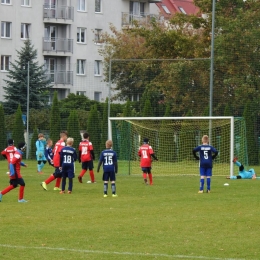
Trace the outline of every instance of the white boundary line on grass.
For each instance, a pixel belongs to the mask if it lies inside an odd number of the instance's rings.
[[[124,252],[114,252],[95,250],[91,250],[63,248],[41,247],[20,246],[3,244],[0,244],[0,247],[12,248],[21,249],[32,249],[39,250],[39,249],[43,250],[64,251],[68,251],[82,253],[100,254],[119,255],[141,256],[156,257],[178,258],[187,259],[195,259],[214,260],[244,260],[246,259],[230,258],[220,258],[201,256],[197,256],[179,255],[175,255],[151,253],[144,253]]]

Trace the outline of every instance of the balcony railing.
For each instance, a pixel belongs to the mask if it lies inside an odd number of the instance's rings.
[[[135,21],[136,22],[143,24],[147,24],[150,23],[152,19],[159,19],[159,16],[157,15],[152,14],[148,13],[141,13],[137,14],[126,12],[122,12],[122,26],[130,26],[134,25]]]
[[[54,5],[44,5],[43,8],[43,18],[63,19],[68,20],[74,20],[74,7],[68,6],[60,6],[58,7]]]
[[[46,74],[47,78],[51,80],[51,83],[56,84],[73,85],[73,71],[48,71],[47,69]]]
[[[73,53],[73,39],[61,38],[48,38],[44,37],[43,40],[43,51],[47,51],[62,52],[69,52]]]

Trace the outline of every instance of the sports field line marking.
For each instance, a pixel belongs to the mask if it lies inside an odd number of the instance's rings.
[[[19,246],[4,244],[0,244],[0,247],[12,248],[23,249],[33,249],[37,250],[41,249],[43,250],[64,251],[68,251],[82,253],[102,254],[119,255],[141,256],[158,257],[176,258],[189,259],[194,259],[213,260],[245,260],[247,259],[229,258],[220,258],[201,256],[197,256],[179,255],[175,255],[151,253],[144,253],[124,252],[114,252],[95,250],[91,250],[63,248],[42,247]]]

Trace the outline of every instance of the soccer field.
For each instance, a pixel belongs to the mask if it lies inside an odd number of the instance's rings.
[[[52,168],[46,164],[43,175],[36,174],[36,161],[27,161],[29,168],[22,168],[22,174],[26,183],[25,194],[28,203],[17,203],[18,188],[3,196],[0,206],[0,259],[8,260],[19,259],[69,259],[111,259],[115,260],[136,259],[202,259],[217,260],[260,259],[259,234],[260,209],[259,194],[260,180],[227,180],[223,177],[212,177],[212,193],[198,194],[199,182],[199,176],[159,176],[154,170],[154,186],[144,186],[141,174],[131,175],[122,174],[120,168],[117,177],[117,198],[112,198],[110,186],[108,198],[103,198],[103,185],[101,179],[102,173],[96,173],[97,184],[85,184],[89,178],[88,173],[84,176],[82,185],[75,178],[73,194],[61,194],[53,189],[55,183],[48,184],[48,191],[42,190],[40,183],[51,174]],[[5,173],[7,162],[0,161],[0,190],[7,186],[9,178]],[[77,174],[80,170],[80,164],[76,164]],[[227,181],[230,185],[224,186]]]

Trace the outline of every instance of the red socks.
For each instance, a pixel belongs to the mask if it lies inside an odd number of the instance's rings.
[[[54,180],[55,178],[53,174],[46,180],[45,179],[45,183],[48,184]]]
[[[148,173],[149,181],[150,181],[150,185],[154,184],[153,183],[153,179],[152,174],[151,172],[149,175]]]
[[[25,186],[20,186],[19,189],[19,200],[22,200],[24,195],[24,190]]]
[[[95,182],[94,171],[92,170],[89,171],[91,182]]]
[[[83,177],[86,172],[86,170],[84,169],[82,169],[79,176],[82,177]]]
[[[7,193],[11,190],[15,188],[14,187],[13,185],[9,185],[8,187],[1,191],[2,196],[3,195]]]
[[[57,178],[56,181],[55,187],[59,188],[60,187],[61,179],[63,178]]]

